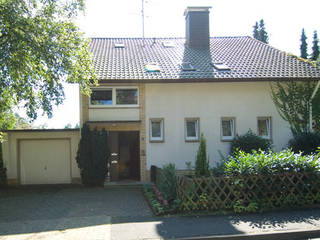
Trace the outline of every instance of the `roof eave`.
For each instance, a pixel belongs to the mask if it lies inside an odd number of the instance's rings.
[[[99,83],[105,84],[103,83],[160,83],[185,83],[206,82],[268,82],[289,81],[319,81],[320,77],[280,77],[265,77],[261,78],[190,78],[168,79],[101,79],[100,78]]]

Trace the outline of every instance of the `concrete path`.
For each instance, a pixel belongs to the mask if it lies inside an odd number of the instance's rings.
[[[0,240],[27,239],[33,240],[40,239],[58,239],[64,240],[79,239],[102,240],[159,239],[189,239],[203,237],[203,239],[269,239],[257,237],[260,235],[292,232],[294,233],[283,238],[275,237],[279,239],[302,239],[294,237],[302,236],[294,232],[300,231],[315,231],[313,237],[320,237],[320,209],[316,209],[300,211],[285,211],[256,214],[221,216],[185,216],[157,217],[153,216],[140,190],[132,188],[95,188],[50,186],[52,187],[30,188],[0,190]],[[237,238],[229,238],[233,236]],[[254,238],[246,238],[252,236]]]

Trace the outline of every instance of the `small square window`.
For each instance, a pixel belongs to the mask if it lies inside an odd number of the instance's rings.
[[[105,89],[101,90],[92,90],[90,101],[91,105],[111,105],[113,104],[112,97],[112,89]]]
[[[235,133],[235,118],[222,118],[221,121],[221,140],[226,141],[230,141],[234,139]]]
[[[119,105],[137,105],[138,103],[138,89],[124,89],[118,88],[120,89],[116,89],[116,104]]]
[[[163,124],[164,120],[162,119],[150,119],[150,142],[163,142],[164,140],[164,136],[163,132],[164,132]]]
[[[257,123],[258,125],[258,135],[262,137],[263,138],[271,140],[271,117],[258,117]]]
[[[199,119],[197,118],[191,118],[189,119],[185,119],[185,141],[199,141]]]

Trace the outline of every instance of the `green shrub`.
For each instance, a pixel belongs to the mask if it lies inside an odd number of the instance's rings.
[[[317,173],[320,169],[320,152],[316,155],[308,155],[296,154],[288,149],[277,153],[269,151],[270,152],[258,151],[254,151],[250,154],[242,151],[237,152],[234,156],[232,156],[226,161],[225,166],[225,174],[229,175],[262,174],[277,174],[285,172],[301,172],[305,171],[309,173]]]
[[[6,168],[5,169],[3,161],[2,148],[2,144],[0,141],[0,187],[3,187],[7,185],[7,181]]]
[[[177,184],[177,177],[176,168],[174,164],[170,163],[171,164],[164,165],[162,169],[160,174],[158,175],[159,177],[158,183],[158,187],[162,194],[164,195],[165,199],[171,202],[175,200],[177,196],[176,188]]]
[[[200,176],[210,176],[209,165],[209,163],[207,155],[206,144],[206,140],[202,133],[200,137],[200,142],[199,147],[197,153],[195,165],[195,175],[199,177]]]
[[[235,139],[231,142],[231,155],[233,155],[239,150],[243,151],[247,153],[251,153],[253,150],[257,150],[261,149],[262,151],[266,151],[270,149],[271,149],[271,145],[270,141],[259,136],[255,134],[250,130],[245,134],[240,136],[237,135]]]
[[[107,175],[107,162],[109,155],[107,140],[108,135],[104,128],[101,132],[96,129],[93,131],[90,130],[88,125],[84,124],[81,130],[81,138],[78,149],[76,158],[81,175],[82,184],[91,186],[102,185]]]
[[[289,146],[293,151],[297,153],[301,152],[305,155],[316,153],[317,149],[320,145],[320,133],[314,132],[309,132],[307,133],[302,133],[297,135],[292,139],[289,142]]]

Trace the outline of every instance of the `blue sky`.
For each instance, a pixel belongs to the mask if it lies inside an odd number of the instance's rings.
[[[211,36],[243,36],[247,35],[252,36],[253,25],[263,17],[270,40],[270,45],[284,51],[299,55],[300,37],[302,28],[305,28],[310,51],[314,29],[320,31],[319,11],[320,7],[320,0],[308,0],[304,1],[292,0],[270,0],[266,1],[256,0],[164,0],[144,0],[145,20],[145,37],[183,37],[185,34],[185,21],[183,13],[187,6],[211,6],[210,17],[210,32]],[[142,0],[86,0],[86,11],[84,16],[79,16],[76,22],[87,37],[142,37],[142,19],[141,14]],[[41,116],[35,121],[34,125],[46,124],[48,128],[62,128],[70,122],[73,126],[79,121],[79,100],[78,87],[75,85],[65,87],[66,99],[63,105],[54,108],[53,118],[49,119]]]

